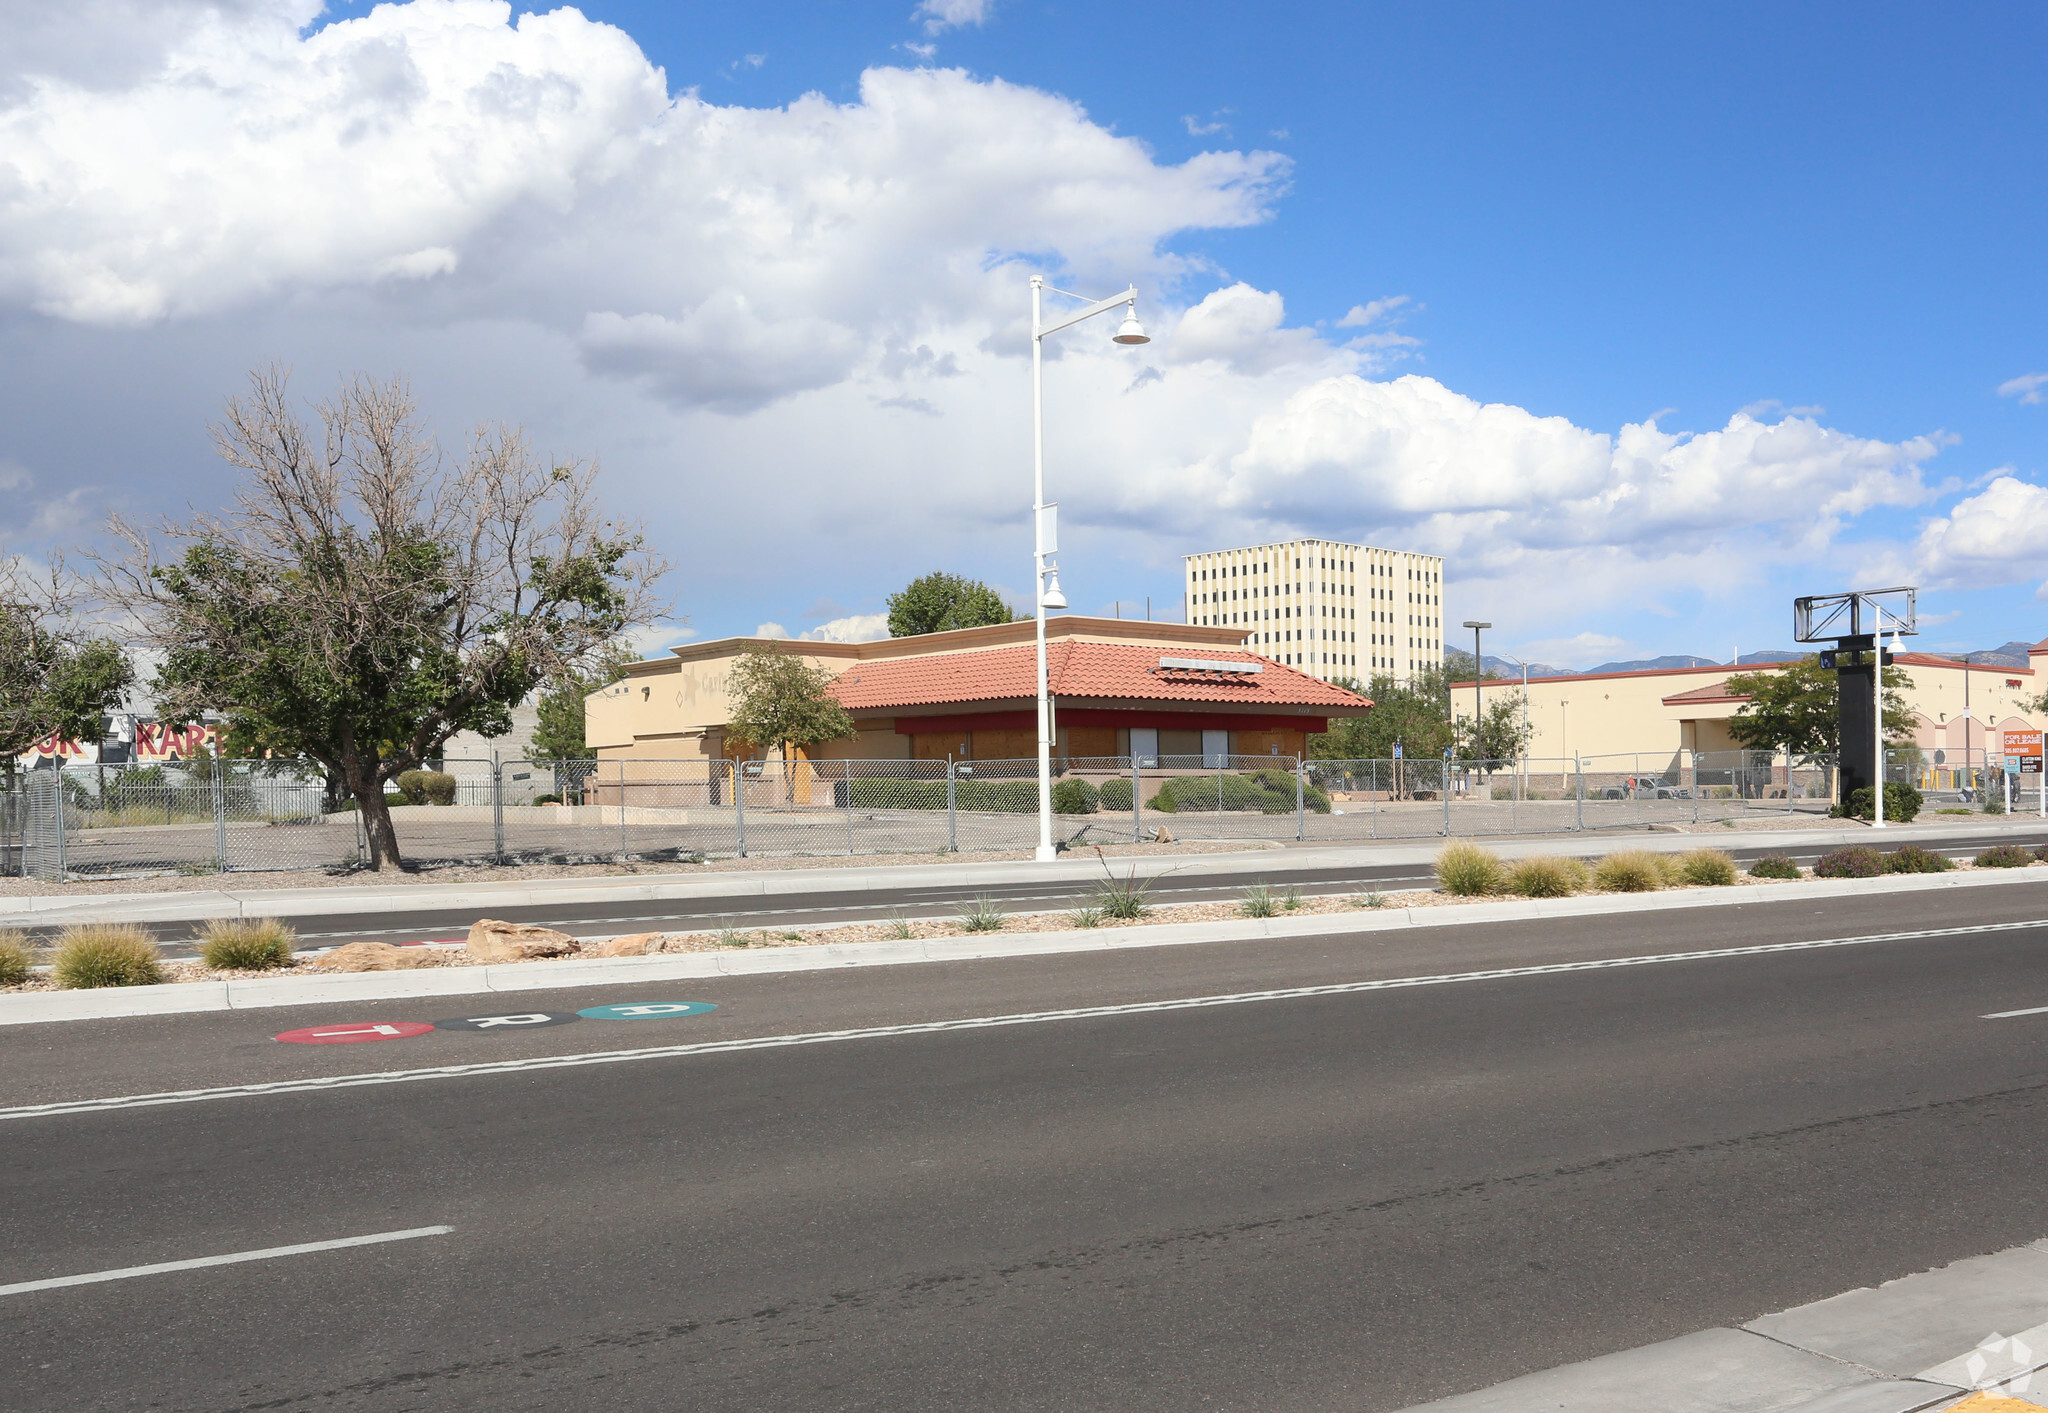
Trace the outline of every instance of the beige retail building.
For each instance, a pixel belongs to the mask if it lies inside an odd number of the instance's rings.
[[[1296,540],[1185,556],[1187,621],[1195,626],[1239,628],[1249,649],[1326,681],[1347,678],[1367,683],[1378,673],[1405,681],[1414,673],[1441,665],[1443,634],[1441,607],[1443,560],[1437,556],[1318,540]]]
[[[1718,666],[1529,678],[1526,705],[1531,738],[1526,754],[1538,759],[1627,754],[1640,756],[1644,770],[1674,768],[1685,752],[1710,753],[1740,749],[1729,733],[1729,722],[1748,699],[1727,691],[1726,680],[1737,672],[1771,671],[1771,664],[1744,664],[1740,669]],[[1969,663],[1930,654],[1901,651],[1895,660],[1913,685],[1903,693],[1914,718],[1914,740],[1928,766],[1983,763],[2001,758],[2000,739],[2003,729],[2042,729],[2044,716],[2027,708],[2048,681],[2048,639],[2030,648],[2028,668]],[[1478,689],[1486,704],[1523,698],[1523,681],[1514,678],[1485,681]],[[1469,722],[1476,702],[1473,682],[1452,684],[1452,711]]]

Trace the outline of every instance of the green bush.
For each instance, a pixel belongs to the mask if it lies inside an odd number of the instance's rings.
[[[835,805],[849,797],[852,807],[861,809],[912,810],[943,810],[947,808],[947,781],[855,777],[851,782],[835,781]],[[1036,780],[988,781],[962,777],[956,781],[955,798],[958,809],[977,812],[1029,814],[1037,812],[1038,801]]]
[[[1922,810],[1924,802],[1922,795],[1914,786],[1900,782],[1888,782],[1884,788],[1885,819],[1890,823],[1909,823]],[[1869,787],[1851,792],[1846,815],[1865,820],[1874,820],[1874,795]]]
[[[2001,844],[1989,848],[1978,854],[1975,860],[1976,866],[1984,868],[2019,868],[2029,866],[2034,860],[2034,856],[2026,847],[2010,844]]]
[[[1063,815],[1078,815],[1096,813],[1099,802],[1099,791],[1087,782],[1076,778],[1067,778],[1056,781],[1052,788],[1052,807],[1055,813]]]
[[[28,980],[32,973],[34,962],[34,954],[24,934],[17,930],[5,929],[0,931],[0,985],[14,985]]]
[[[1441,889],[1455,896],[1483,896],[1505,891],[1507,872],[1501,859],[1492,851],[1473,844],[1460,842],[1449,845],[1438,854],[1433,867]]]
[[[1510,892],[1533,898],[1554,898],[1570,896],[1580,891],[1586,886],[1589,876],[1587,868],[1579,860],[1560,856],[1539,856],[1516,861],[1508,867],[1507,886]]]
[[[1816,878],[1866,878],[1879,876],[1884,870],[1882,858],[1875,850],[1865,846],[1850,846],[1830,851],[1815,862],[1813,871]]]
[[[2002,815],[2006,812],[2002,781],[1993,780],[1980,797],[1982,813],[1989,815]]]
[[[1686,853],[1678,862],[1683,883],[1704,887],[1731,886],[1737,882],[1737,870],[1735,861],[1727,852],[1717,849],[1703,848]]]
[[[548,804],[562,804],[562,795],[555,793],[545,793],[534,797],[532,804],[536,806]]]
[[[1279,904],[1270,887],[1263,883],[1244,888],[1239,906],[1243,916],[1254,918],[1269,918],[1275,916]]]
[[[156,984],[165,980],[157,946],[150,934],[133,924],[82,924],[66,928],[59,937],[53,962],[53,978],[61,988],[76,989]]]
[[[1147,808],[1164,812],[1216,812],[1220,808],[1226,812],[1292,813],[1295,807],[1295,777],[1291,772],[1268,769],[1248,775],[1227,773],[1177,777],[1167,780],[1147,804]],[[1303,788],[1304,805],[1318,813],[1329,812],[1328,793],[1315,787]]]
[[[1907,844],[1884,856],[1883,865],[1885,873],[1932,873],[1952,870],[1955,866],[1952,860],[1943,855],[1912,844]]]
[[[291,965],[297,942],[295,930],[274,919],[214,919],[206,923],[200,934],[200,957],[206,967],[216,970],[265,970]]]
[[[1120,777],[1107,780],[1097,789],[1099,809],[1106,812],[1127,813],[1132,810],[1132,787],[1129,779]]]
[[[1637,892],[1656,891],[1666,885],[1667,873],[1666,858],[1656,852],[1638,849],[1619,851],[1603,857],[1594,868],[1593,880],[1600,889],[1615,892]]]
[[[430,804],[440,806],[454,805],[458,783],[453,775],[437,771],[411,770],[399,774],[393,783],[409,802],[415,805]]]
[[[1768,855],[1753,861],[1748,871],[1752,877],[1772,879],[1795,880],[1802,878],[1802,871],[1796,863],[1783,855]]]
[[[413,805],[415,801],[409,796],[399,791],[387,791],[384,796],[386,807],[391,808]]]
[[[2048,844],[2044,844],[2034,849],[2035,856],[2038,861],[2048,862]]]

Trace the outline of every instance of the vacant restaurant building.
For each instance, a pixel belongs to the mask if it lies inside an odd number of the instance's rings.
[[[586,703],[586,737],[602,762],[761,758],[774,749],[745,745],[728,735],[727,678],[736,660],[750,649],[771,647],[794,653],[834,675],[832,689],[855,723],[856,735],[796,753],[809,760],[1018,760],[1037,754],[1034,623],[1021,622],[855,644],[733,637],[674,647],[668,657],[633,664],[624,679],[592,693]],[[1048,622],[1048,672],[1055,719],[1056,755],[1067,758],[1126,756],[1296,756],[1334,718],[1363,715],[1371,705],[1365,698],[1243,648],[1244,629],[1072,616]]]

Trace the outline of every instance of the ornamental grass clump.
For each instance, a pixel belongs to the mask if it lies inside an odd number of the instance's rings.
[[[1907,844],[1884,856],[1883,865],[1885,873],[1932,873],[1955,869],[1955,863],[1946,856],[1912,844]]]
[[[1798,880],[1803,876],[1799,866],[1789,858],[1782,855],[1768,855],[1753,861],[1748,871],[1751,877],[1780,880]]]
[[[268,970],[291,965],[297,942],[295,930],[274,919],[215,919],[207,922],[198,938],[201,962],[211,970]]]
[[[1573,895],[1587,887],[1589,874],[1585,865],[1576,859],[1558,856],[1537,856],[1516,861],[1508,868],[1507,885],[1509,891],[1529,898],[1559,898]]]
[[[1275,915],[1279,905],[1271,888],[1264,884],[1249,886],[1243,890],[1239,906],[1243,916],[1254,918],[1269,918]]]
[[[1987,849],[1976,856],[1975,865],[1981,868],[2025,868],[2035,860],[2033,854],[2023,846],[2008,844],[2000,844]]]
[[[1864,878],[1877,877],[1884,872],[1883,860],[1876,850],[1863,846],[1848,846],[1828,852],[1816,861],[1813,871],[1816,878]]]
[[[1435,861],[1434,870],[1442,891],[1457,896],[1481,896],[1502,893],[1506,886],[1506,869],[1501,859],[1490,850],[1468,843],[1454,843],[1441,850]]]
[[[158,984],[165,979],[157,946],[151,934],[131,924],[82,924],[66,928],[59,937],[53,961],[52,976],[59,988],[78,989]]]
[[[1593,879],[1596,886],[1609,892],[1640,892],[1655,891],[1665,886],[1667,865],[1664,857],[1651,850],[1622,850],[1605,856],[1594,868]]]
[[[977,897],[969,908],[960,913],[959,922],[963,930],[970,933],[998,932],[1004,929],[1006,915],[994,900],[987,897]]]
[[[1718,849],[1704,848],[1687,852],[1678,861],[1684,884],[1699,887],[1733,886],[1738,880],[1736,861],[1726,852]]]
[[[24,934],[15,930],[0,930],[0,985],[16,985],[28,980],[32,973],[34,962],[34,954]]]

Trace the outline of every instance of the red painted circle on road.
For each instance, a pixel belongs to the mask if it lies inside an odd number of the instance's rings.
[[[428,1033],[435,1029],[434,1024],[418,1022],[339,1022],[326,1025],[303,1028],[278,1034],[273,1039],[286,1043],[322,1045],[364,1043],[408,1038]]]

